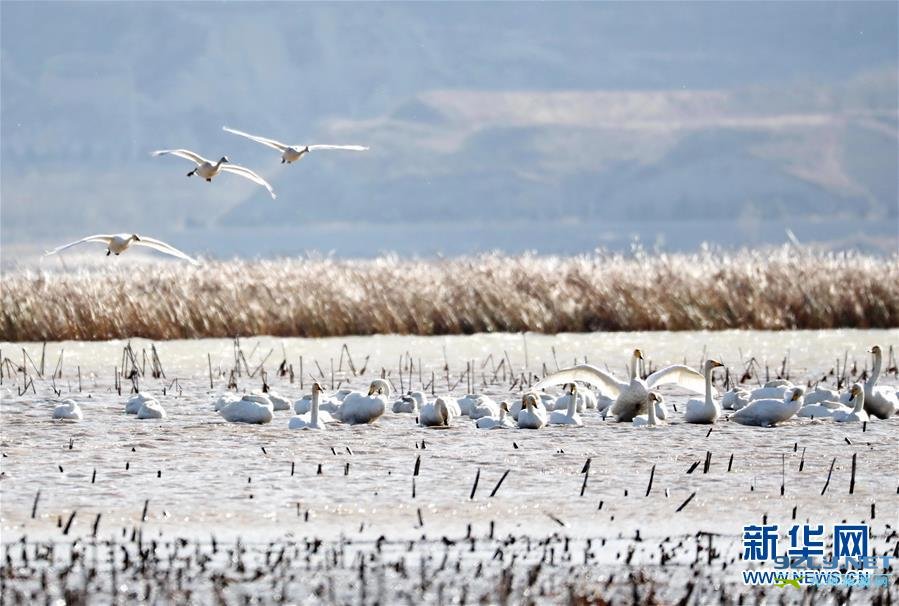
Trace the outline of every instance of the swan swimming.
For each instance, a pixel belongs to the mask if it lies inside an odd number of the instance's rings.
[[[387,405],[387,398],[391,395],[390,383],[382,379],[376,379],[371,382],[367,395],[360,392],[352,392],[345,396],[339,411],[340,419],[346,424],[371,424],[378,420],[385,412]]]
[[[555,410],[550,413],[548,419],[548,424],[553,425],[563,425],[582,426],[583,422],[577,410],[577,406],[578,402],[583,402],[583,399],[578,398],[577,388],[576,384],[572,383],[569,386],[569,394],[568,394],[566,411]]]
[[[140,409],[137,413],[137,419],[163,419],[167,417],[166,411],[162,407],[156,400],[148,400],[143,403]]]
[[[708,424],[715,423],[721,413],[721,405],[712,397],[712,369],[724,366],[716,360],[710,359],[705,362],[703,372],[705,379],[705,400],[691,399],[686,403],[685,418],[685,423],[700,424]]]
[[[223,126],[224,131],[241,136],[281,152],[281,164],[285,163],[289,164],[300,160],[305,155],[312,151],[325,150],[368,151],[369,147],[358,145],[327,145],[323,144],[313,145],[291,145],[280,142],[276,140],[246,133],[238,130]]]
[[[689,391],[703,394],[705,386],[703,375],[684,365],[672,365],[661,369],[653,373],[645,380],[636,376],[636,365],[638,360],[643,359],[642,352],[637,348],[633,353],[629,369],[629,381],[621,381],[613,375],[594,366],[585,364],[558,371],[547,377],[533,387],[538,390],[547,387],[577,381],[584,382],[599,389],[601,394],[609,398],[615,398],[615,402],[610,408],[611,414],[615,415],[619,422],[629,422],[648,405],[650,390],[662,385],[669,384],[677,385]],[[668,416],[665,407],[659,407],[661,420]]]
[[[268,399],[257,396],[250,395],[246,395],[237,401],[231,402],[220,408],[218,412],[226,421],[231,422],[254,424],[266,424],[271,422],[273,418],[273,405]]]
[[[832,417],[835,422],[868,422],[869,416],[865,409],[866,401],[866,395],[864,387],[860,383],[856,383],[851,388],[849,393],[854,400],[854,407],[851,411],[847,412],[839,410],[833,412]]]
[[[113,254],[117,256],[133,245],[144,246],[187,261],[196,265],[198,261],[166,243],[156,239],[136,234],[121,233],[108,235],[100,234],[89,236],[45,252],[44,256],[52,255],[79,244],[90,242],[98,242],[106,245],[106,256]]]
[[[274,200],[277,196],[268,182],[252,170],[239,165],[231,164],[226,156],[222,156],[217,162],[213,162],[191,151],[183,149],[173,149],[169,150],[159,150],[152,152],[152,156],[173,155],[194,162],[197,166],[187,174],[188,178],[196,174],[210,182],[213,178],[222,172],[226,172],[238,175],[266,188]]]
[[[439,397],[432,403],[426,403],[421,409],[419,417],[419,424],[423,427],[448,427],[455,416],[455,410],[449,406],[444,398]]]
[[[661,400],[657,393],[651,392],[648,397],[647,413],[635,416],[632,420],[633,427],[654,427],[665,424],[665,420],[657,418],[657,406],[661,404]]]
[[[874,365],[870,376],[864,384],[864,408],[867,413],[881,419],[886,419],[899,412],[899,398],[894,387],[890,388],[875,385],[882,371],[883,355],[880,345],[874,345],[870,351],[874,356]]]
[[[524,407],[520,412],[517,420],[519,429],[539,429],[543,427],[547,424],[547,411],[541,406],[538,407],[539,399],[535,393],[529,393],[524,395],[522,400]]]
[[[83,419],[83,413],[78,403],[68,398],[53,408],[52,418],[57,419],[77,421]]]
[[[476,427],[479,429],[486,429],[490,430],[497,429],[513,429],[517,426],[510,413],[508,402],[502,401],[499,406],[499,418],[489,417],[482,417],[476,420]]]
[[[730,419],[740,424],[755,426],[770,427],[792,418],[801,409],[803,388],[795,388],[782,399],[761,399],[755,400],[745,407],[731,415]]]
[[[299,415],[291,418],[288,425],[289,429],[320,430],[325,430],[326,421],[320,418],[320,396],[323,390],[322,386],[318,382],[314,382],[312,386],[312,392],[311,411],[306,415]]]

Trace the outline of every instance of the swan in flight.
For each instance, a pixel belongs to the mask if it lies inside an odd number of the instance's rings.
[[[152,156],[173,155],[193,162],[197,165],[187,174],[188,178],[195,174],[203,178],[210,183],[213,178],[222,172],[226,172],[238,175],[266,188],[273,199],[277,196],[268,182],[252,170],[239,165],[231,164],[227,157],[223,156],[216,162],[207,159],[191,151],[183,149],[173,149],[171,150],[159,150],[152,152]]]
[[[406,395],[402,396],[400,400],[395,401],[392,406],[393,413],[418,413],[425,404],[425,395],[422,391],[410,392]]]
[[[78,421],[83,419],[83,414],[81,409],[75,400],[68,399],[53,408],[52,418],[57,419]]]
[[[196,260],[168,244],[156,239],[136,234],[123,233],[119,234],[105,235],[101,234],[89,236],[45,252],[45,256],[53,255],[71,247],[84,243],[91,242],[103,243],[106,247],[106,256],[113,254],[117,256],[133,245],[148,247],[190,262],[194,265],[199,264]]]
[[[387,405],[387,399],[391,393],[390,385],[384,379],[376,379],[371,382],[367,395],[360,392],[352,392],[346,395],[341,405],[339,413],[341,421],[348,424],[370,424],[379,419],[385,412]]]
[[[730,419],[740,424],[756,426],[769,427],[790,419],[799,411],[802,405],[802,398],[803,392],[802,388],[795,388],[782,399],[761,399],[755,400],[745,407],[733,414]]]
[[[632,420],[633,427],[653,427],[666,424],[664,420],[657,418],[657,412],[658,408],[662,403],[660,396],[651,391],[648,397],[647,414],[636,415]]]
[[[523,396],[522,402],[524,407],[520,412],[517,420],[519,428],[526,429],[539,429],[543,427],[547,424],[547,413],[545,409],[542,405],[538,406],[539,400],[536,394],[532,393],[528,393]]]
[[[476,427],[479,429],[486,429],[490,430],[497,429],[512,429],[517,426],[511,415],[508,402],[502,401],[499,406],[499,418],[489,417],[482,417],[476,420]]]
[[[281,152],[281,164],[285,163],[289,164],[300,160],[305,155],[312,151],[323,150],[369,151],[369,147],[358,145],[291,145],[279,142],[279,141],[251,134],[224,126],[223,127],[224,131],[241,136]]]
[[[849,393],[854,402],[854,408],[848,412],[840,410],[834,411],[832,415],[833,420],[837,422],[868,422],[869,416],[865,409],[866,405],[866,395],[865,390],[860,383],[856,383],[851,388]]]
[[[577,410],[577,405],[579,402],[583,403],[583,399],[579,399],[576,384],[570,382],[566,410],[567,411],[555,410],[550,413],[548,419],[548,424],[553,425],[563,425],[582,426],[583,422]]]
[[[137,419],[164,419],[167,415],[165,411],[159,403],[155,400],[149,400],[144,402],[137,414]]]
[[[673,384],[695,393],[703,393],[705,386],[703,375],[684,365],[672,365],[661,369],[653,373],[645,380],[636,376],[637,361],[643,358],[642,352],[637,348],[633,353],[629,369],[629,381],[622,381],[613,375],[587,363],[556,372],[536,384],[533,388],[538,390],[546,387],[578,381],[584,382],[599,389],[601,395],[616,400],[609,410],[620,422],[629,422],[638,414],[644,411],[648,403],[651,390],[661,385]],[[668,414],[661,405],[659,417],[664,420]]]
[[[322,386],[318,382],[314,382],[312,386],[312,398],[311,409],[308,414],[295,416],[290,419],[288,426],[290,429],[323,430],[325,429],[326,420],[320,418],[320,396],[323,390]]]
[[[875,385],[882,371],[882,351],[880,345],[874,345],[870,351],[874,356],[874,365],[870,376],[864,384],[864,406],[867,413],[881,419],[886,419],[899,412],[899,397],[894,389]]]
[[[426,403],[421,409],[419,417],[419,422],[422,427],[448,427],[455,416],[455,409],[449,406],[444,398],[439,397],[432,403]]]
[[[218,412],[226,421],[231,422],[254,424],[263,424],[270,423],[273,418],[273,405],[267,398],[251,395],[246,395],[237,401],[231,402],[220,408]]]
[[[705,400],[691,399],[686,403],[685,418],[686,423],[701,424],[708,424],[715,423],[721,413],[721,405],[712,397],[712,369],[724,366],[716,360],[708,359],[704,365],[703,373],[705,378]]]

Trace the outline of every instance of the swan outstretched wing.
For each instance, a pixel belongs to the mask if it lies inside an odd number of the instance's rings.
[[[621,391],[626,388],[627,384],[620,381],[612,375],[594,366],[588,364],[584,364],[558,371],[548,376],[534,386],[536,390],[578,381],[584,382],[597,388],[603,396],[614,399],[618,397]]]
[[[223,130],[249,139],[277,150],[283,152],[290,146],[273,139],[271,139],[251,134],[224,126],[223,125]]]
[[[322,150],[337,150],[360,151],[368,151],[370,148],[366,146],[356,145],[335,145],[320,144],[316,145],[308,145],[307,147],[309,151]]]
[[[651,374],[646,380],[647,385],[651,389],[660,385],[671,384],[675,384],[685,389],[700,394],[705,392],[705,380],[703,375],[690,367],[683,365],[673,365],[661,369]]]
[[[145,246],[182,259],[188,261],[193,264],[197,265],[199,262],[181,251],[166,243],[156,239],[143,236],[139,236],[141,238],[133,243],[137,245]]]
[[[73,242],[67,244],[45,252],[45,256],[52,255],[57,253],[65,249],[87,242],[101,242],[108,245],[114,236],[110,235],[92,235],[77,241]]]
[[[242,176],[256,183],[265,187],[268,191],[274,200],[276,196],[271,186],[267,181],[253,171],[245,167],[232,164],[222,164],[220,170]]]
[[[209,161],[201,156],[189,150],[181,149],[173,149],[171,150],[157,150],[152,152],[152,156],[156,157],[163,155],[172,155],[189,160],[199,165]]]

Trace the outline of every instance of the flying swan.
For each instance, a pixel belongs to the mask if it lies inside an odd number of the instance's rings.
[[[223,127],[224,131],[241,136],[281,152],[281,164],[285,163],[290,164],[303,158],[303,156],[312,151],[323,150],[368,151],[369,147],[358,145],[290,145],[271,139],[251,134],[224,126]]]
[[[45,252],[45,256],[53,255],[76,245],[88,242],[99,242],[106,245],[106,256],[113,254],[117,256],[133,245],[145,246],[187,261],[193,264],[199,264],[196,260],[168,244],[156,239],[136,234],[121,233],[110,235],[93,235]]]
[[[644,358],[640,349],[634,349],[629,368],[629,381],[622,381],[613,375],[587,363],[559,371],[545,378],[533,387],[537,390],[576,381],[582,381],[599,389],[601,396],[616,399],[609,411],[621,422],[628,422],[645,410],[649,402],[650,391],[660,385],[673,384],[695,393],[704,393],[705,381],[703,375],[684,365],[672,365],[661,369],[653,373],[645,380],[636,376],[636,361]],[[667,415],[664,406],[659,406],[657,415],[664,420]]]
[[[157,150],[152,152],[152,156],[172,155],[192,161],[196,164],[195,168],[187,173],[188,178],[196,174],[209,182],[222,171],[242,176],[267,189],[273,199],[277,196],[268,182],[256,173],[248,168],[230,163],[226,156],[222,156],[217,162],[213,162],[191,151],[183,149],[174,149],[172,150]]]

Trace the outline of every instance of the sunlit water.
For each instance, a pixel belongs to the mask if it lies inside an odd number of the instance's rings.
[[[647,430],[601,420],[594,412],[586,414],[584,428],[551,427],[538,431],[481,431],[465,416],[447,430],[419,429],[412,416],[389,413],[374,426],[331,426],[321,433],[288,431],[289,412],[278,412],[270,425],[228,424],[211,409],[215,395],[225,392],[235,356],[234,342],[223,339],[155,343],[166,378],[151,379],[149,360],[139,389],[156,395],[170,416],[164,421],[140,421],[122,411],[131,382],[124,378],[121,397],[114,389],[114,369],[121,366],[125,341],[47,344],[43,380],[25,360],[34,388],[19,396],[24,377],[4,368],[2,414],[2,530],[4,543],[21,537],[61,537],[58,525],[77,511],[68,535],[89,535],[100,513],[98,536],[114,536],[140,522],[146,502],[146,529],[184,535],[263,538],[282,534],[396,538],[465,533],[469,523],[480,534],[493,522],[497,533],[567,533],[574,537],[631,535],[639,527],[644,537],[712,530],[738,539],[742,524],[767,520],[789,523],[796,507],[796,520],[830,525],[843,520],[870,522],[878,534],[897,520],[897,418],[866,425],[802,420],[769,430],[721,422],[712,427],[684,425],[679,411],[669,426]],[[845,360],[860,374],[870,362],[865,350],[877,342],[886,349],[899,342],[899,330],[883,331],[640,333],[434,337],[385,336],[325,339],[244,339],[240,346],[255,377],[237,376],[239,392],[260,389],[262,368],[272,390],[293,400],[308,390],[313,375],[329,388],[343,385],[362,387],[383,372],[397,388],[418,388],[435,378],[435,392],[460,395],[467,391],[466,364],[473,363],[476,390],[503,398],[521,397],[521,378],[585,359],[623,375],[627,355],[638,345],[655,367],[674,362],[698,365],[703,355],[718,357],[739,375],[752,357],[759,362],[760,373],[749,381],[754,384],[785,369],[794,382],[834,381],[827,372]],[[86,417],[80,423],[52,421],[53,386],[82,405]],[[23,365],[22,344],[3,343],[2,356]],[[151,343],[135,339],[131,343],[141,365]],[[684,394],[666,390],[667,403],[683,410]],[[41,344],[24,344],[31,360],[40,367]],[[363,376],[353,376],[341,347],[345,344]],[[294,381],[275,372],[283,359],[294,368]],[[849,494],[851,458],[858,454],[854,494]],[[49,380],[63,350],[60,379]],[[821,495],[833,459],[836,463],[826,492]],[[494,497],[489,496],[505,471],[510,471]],[[591,461],[583,497],[584,464]],[[711,452],[711,466],[704,474],[705,453]],[[695,496],[679,514],[675,511],[694,492]],[[644,497],[654,464],[652,491]],[[882,383],[897,384],[890,375]]]

